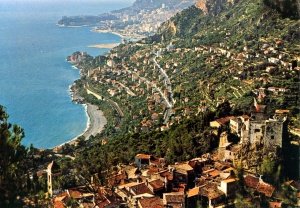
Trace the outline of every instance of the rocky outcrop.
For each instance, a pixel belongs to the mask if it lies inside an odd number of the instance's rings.
[[[85,58],[87,54],[85,52],[79,53],[81,52],[74,52],[73,54],[67,57],[67,61],[72,63],[75,64],[79,63],[81,61]]]
[[[198,8],[202,10],[204,14],[209,15],[215,15],[224,9],[229,7],[233,5],[239,1],[240,0],[198,0],[195,5]]]

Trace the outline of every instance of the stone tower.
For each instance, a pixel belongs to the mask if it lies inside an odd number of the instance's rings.
[[[47,187],[49,196],[52,197],[53,193],[52,188],[52,171],[53,161],[48,165],[47,170]]]
[[[219,144],[218,155],[219,160],[223,160],[225,158],[225,154],[226,148],[229,143],[228,142],[228,136],[227,132],[223,132],[222,134],[221,132]]]

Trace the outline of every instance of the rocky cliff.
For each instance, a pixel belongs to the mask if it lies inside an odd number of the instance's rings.
[[[198,8],[202,10],[204,14],[208,15],[209,14],[215,15],[224,9],[229,7],[233,5],[239,1],[240,0],[198,0],[195,5]]]

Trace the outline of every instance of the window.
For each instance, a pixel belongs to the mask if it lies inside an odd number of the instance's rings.
[[[271,140],[275,140],[273,139],[275,138],[272,134],[271,139]]]
[[[260,129],[255,129],[255,133],[260,132]]]

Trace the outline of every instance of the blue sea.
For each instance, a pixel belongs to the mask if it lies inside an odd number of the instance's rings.
[[[32,143],[36,148],[51,148],[75,138],[86,129],[88,120],[84,106],[73,103],[70,96],[69,87],[75,80],[80,78],[79,70],[74,69],[70,63],[66,62],[66,57],[76,51],[85,51],[94,56],[102,54],[110,50],[90,48],[88,46],[94,44],[121,42],[121,38],[112,34],[104,34],[91,32],[91,27],[71,28],[63,28],[55,26],[57,22],[64,15],[70,16],[84,14],[90,14],[94,15],[113,10],[123,8],[132,4],[132,1],[111,2],[90,0],[85,1],[55,0],[20,0],[8,1],[2,0],[0,4],[0,72],[0,105],[4,106],[9,115],[9,122],[23,127],[25,131],[25,138],[21,141],[26,147]]]

